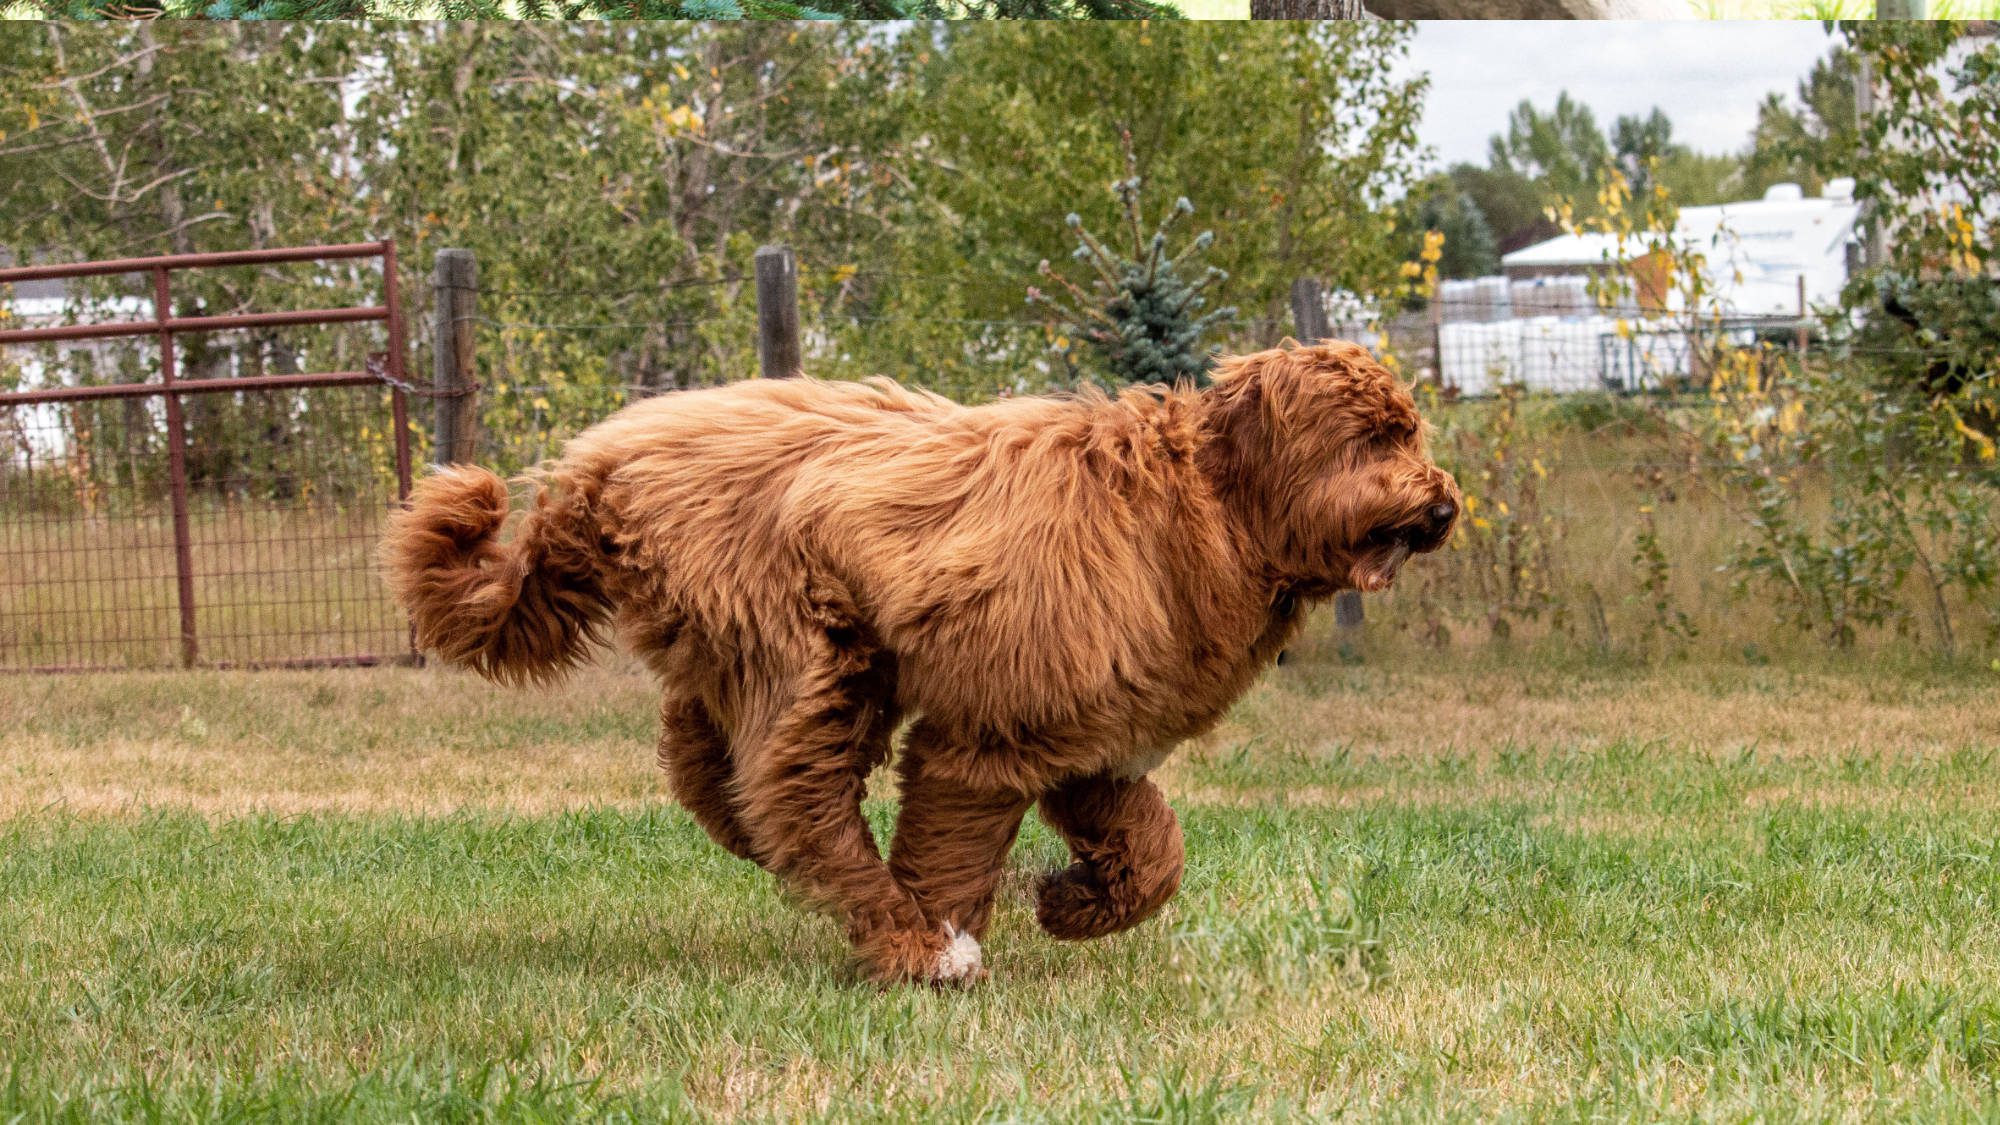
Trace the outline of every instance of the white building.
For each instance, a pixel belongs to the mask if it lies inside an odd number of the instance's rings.
[[[70,282],[62,279],[44,279],[0,285],[0,321],[7,328],[45,327],[63,324],[73,314],[79,322],[149,320],[154,316],[153,302],[136,296],[84,301],[74,295]],[[16,386],[0,382],[0,390],[46,389],[58,383],[44,368],[44,360],[52,353],[67,357],[75,365],[106,361],[121,348],[128,351],[136,347],[129,341],[78,340],[40,346],[0,345],[0,373],[19,376]]]
[[[1441,381],[1467,395],[1489,394],[1500,383],[1518,383],[1542,391],[1635,390],[1689,374],[1687,341],[1667,321],[1649,328],[1635,299],[1604,310],[1588,291],[1588,277],[1627,265],[1613,235],[1564,235],[1502,257],[1504,276],[1442,283],[1438,337]],[[1759,200],[1681,209],[1672,237],[1677,246],[1705,256],[1708,297],[1731,330],[1746,342],[1759,328],[1776,329],[1797,325],[1810,308],[1836,303],[1845,280],[1859,212],[1851,179],[1830,181],[1822,198],[1807,198],[1796,184],[1776,184]],[[1679,312],[1679,293],[1667,294],[1667,312]],[[1638,330],[1621,334],[1620,319]]]

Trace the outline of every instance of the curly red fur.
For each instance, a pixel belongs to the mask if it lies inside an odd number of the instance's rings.
[[[608,616],[668,687],[660,753],[677,795],[722,846],[767,866],[843,919],[871,974],[883,979],[971,979],[1000,866],[1024,812],[1034,802],[1070,842],[1078,863],[1043,883],[1040,920],[1057,937],[1088,937],[1125,928],[1158,909],[1178,884],[1181,842],[1171,812],[1144,774],[1177,743],[1210,727],[1293,635],[1308,604],[1337,590],[1386,586],[1407,556],[1441,545],[1457,509],[1455,484],[1429,461],[1410,394],[1357,345],[1288,346],[1222,361],[1212,388],[1021,398],[971,408],[887,382],[757,381],[664,396],[628,407],[570,442],[514,536],[502,540],[506,488],[482,469],[452,468],[422,483],[388,531],[382,559],[425,647],[501,682],[550,680],[576,664]],[[900,764],[906,808],[886,864],[858,811],[865,776],[888,755],[891,734],[904,715],[915,718]]]
[[[560,678],[586,656],[612,609],[597,575],[600,561],[587,508],[574,491],[555,504],[544,493],[510,542],[498,538],[508,515],[508,495],[502,479],[484,469],[455,465],[416,484],[407,508],[391,515],[380,554],[393,593],[410,615],[419,645],[448,662],[469,667],[502,683],[545,682]]]
[[[1176,817],[1158,787],[1149,780],[1097,776],[1070,781],[1041,796],[1042,817],[1068,841],[1076,860],[1070,867],[1045,876],[1037,888],[1037,920],[1044,930],[1059,939],[1078,940],[1099,937],[1136,926],[1163,906],[1178,889],[1183,865],[1183,842]]]

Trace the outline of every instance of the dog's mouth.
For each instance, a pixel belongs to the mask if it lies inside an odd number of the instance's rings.
[[[1350,580],[1353,587],[1364,592],[1384,591],[1392,586],[1403,564],[1414,551],[1406,540],[1396,540],[1379,545],[1370,545],[1359,554],[1350,571]]]
[[[1394,583],[1403,565],[1412,555],[1431,552],[1441,548],[1449,537],[1456,515],[1455,504],[1450,512],[1443,511],[1444,504],[1425,512],[1416,522],[1377,528],[1364,539],[1350,568],[1349,580],[1355,589],[1365,592],[1388,590]]]

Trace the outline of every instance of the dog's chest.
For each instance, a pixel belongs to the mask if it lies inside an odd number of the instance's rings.
[[[1210,730],[1294,636],[1303,618],[1303,604],[1287,595],[1251,620],[1231,622],[1238,628],[1219,628],[1192,634],[1198,639],[1185,651],[1178,674],[1167,678],[1164,688],[1145,701],[1134,725],[1140,732],[1129,760],[1114,768],[1123,776],[1139,776],[1157,767],[1178,743]]]
[[[1204,669],[1208,674],[1186,690],[1170,693],[1152,701],[1153,705],[1134,716],[1136,736],[1131,746],[1107,765],[1109,774],[1132,781],[1157,770],[1181,743],[1210,731],[1254,678],[1256,669],[1248,659],[1214,666]]]

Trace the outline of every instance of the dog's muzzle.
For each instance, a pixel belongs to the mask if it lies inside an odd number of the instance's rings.
[[[1448,538],[1459,513],[1459,508],[1455,501],[1447,499],[1437,502],[1422,512],[1419,521],[1408,528],[1406,541],[1413,552],[1421,553],[1439,549]]]

